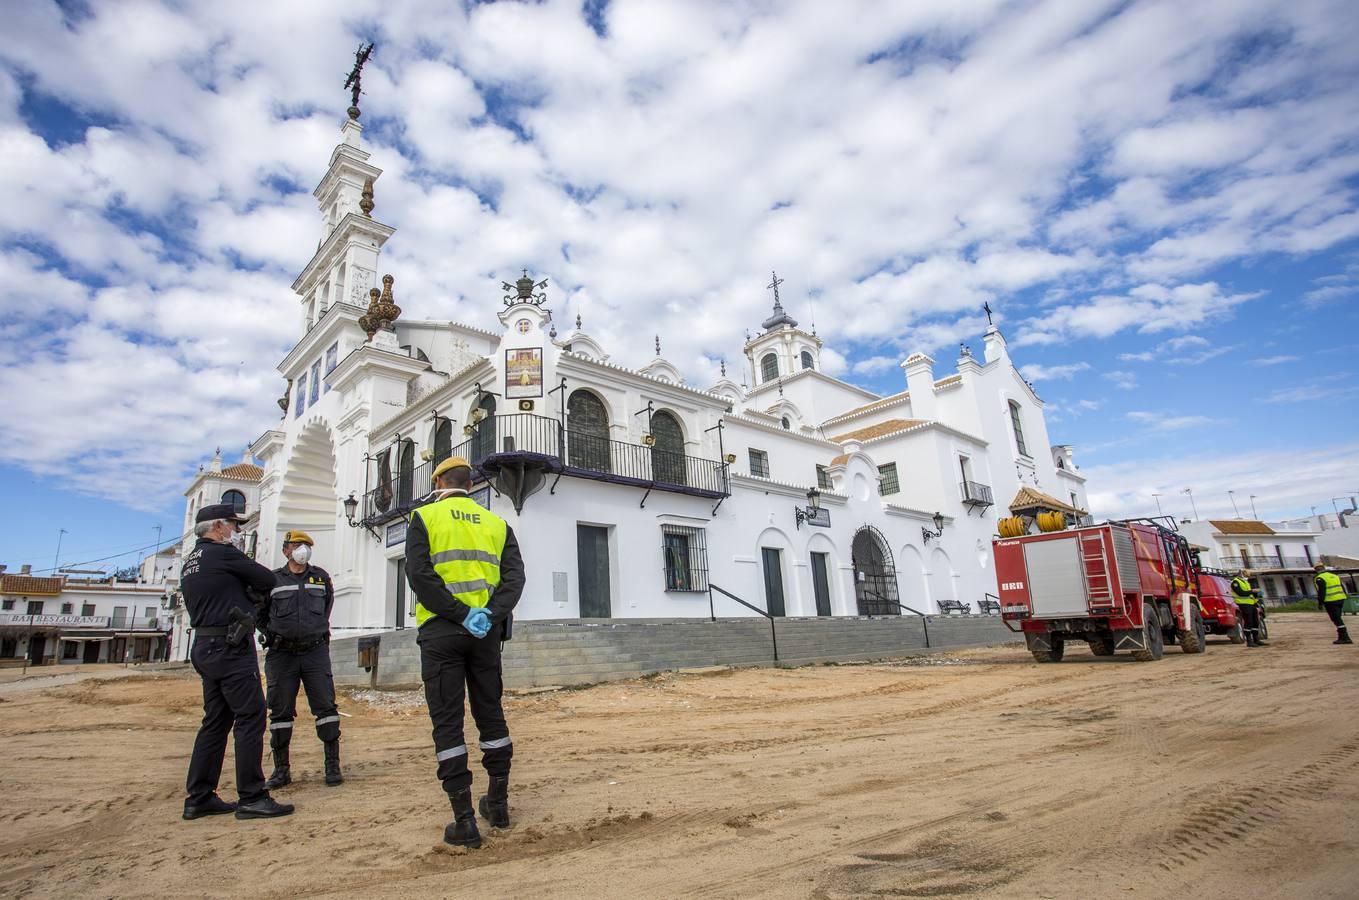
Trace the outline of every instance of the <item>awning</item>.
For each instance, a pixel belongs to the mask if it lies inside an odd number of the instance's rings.
[[[1022,511],[1037,510],[1049,510],[1062,512],[1080,516],[1086,515],[1086,511],[1063,502],[1032,487],[1025,486],[1019,490],[1009,507],[1012,514],[1019,515]]]

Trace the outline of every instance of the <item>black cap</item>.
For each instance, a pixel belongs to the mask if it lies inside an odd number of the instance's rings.
[[[246,518],[236,514],[234,504],[217,504],[202,507],[197,514],[194,522],[198,523],[220,519],[240,523],[246,522]]]

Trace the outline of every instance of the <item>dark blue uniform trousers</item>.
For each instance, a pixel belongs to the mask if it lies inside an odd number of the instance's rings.
[[[328,642],[322,642],[305,651],[296,653],[279,648],[269,648],[265,658],[271,748],[288,747],[291,738],[299,684],[304,688],[310,709],[314,717],[317,736],[324,742],[339,740],[340,729]]]
[[[186,783],[188,799],[195,804],[205,803],[217,790],[223,764],[228,734],[234,730],[236,784],[240,802],[252,802],[266,794],[261,761],[266,710],[253,640],[236,647],[229,647],[223,637],[196,638],[191,653],[191,662],[202,679],[204,699],[204,717],[194,745]]]
[[[489,776],[508,776],[510,769],[513,749],[501,703],[503,688],[500,653],[501,625],[496,625],[486,637],[478,639],[465,632],[419,636],[422,678],[432,724],[437,763],[437,775],[447,793],[452,793],[471,784],[472,777],[467,764],[468,754],[464,739],[464,697],[468,699],[479,734],[483,766]]]

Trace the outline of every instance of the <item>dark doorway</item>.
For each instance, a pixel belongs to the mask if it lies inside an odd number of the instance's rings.
[[[651,421],[651,430],[655,440],[655,444],[651,451],[653,479],[659,483],[678,485],[687,485],[686,461],[683,435],[680,425],[674,416],[667,411],[662,410],[655,413]]]
[[[396,580],[394,620],[393,624],[396,629],[405,629],[407,622],[407,585],[404,558],[398,557],[396,561]]]
[[[781,563],[781,551],[777,548],[766,548],[762,548],[762,553],[767,611],[772,615],[781,617],[786,615],[785,609]]]
[[[31,665],[40,665],[42,662],[46,639],[41,635],[30,636],[29,645],[29,659]]]
[[[100,648],[102,642],[96,641],[86,641],[84,645],[82,662],[88,664],[97,663],[99,658]]]
[[[609,428],[607,411],[602,401],[590,391],[579,389],[572,393],[568,402],[568,461],[570,465],[598,472],[611,472]]]
[[[477,465],[496,450],[496,425],[495,421],[496,403],[494,396],[485,393],[481,398],[477,408],[481,410],[484,417],[475,427],[472,450],[473,454],[472,465]]]
[[[859,615],[900,615],[898,588],[892,556],[885,540],[873,526],[865,526],[856,533],[852,545],[852,558],[854,571],[857,608]]]
[[[414,482],[414,473],[415,445],[413,440],[407,438],[402,440],[398,460],[398,475],[397,498],[398,504],[409,504],[413,498]]]
[[[817,616],[831,616],[831,610],[829,584],[827,565],[827,554],[814,552],[811,555],[812,574]]]
[[[607,618],[611,617],[608,535],[608,527],[577,524],[578,552],[579,612],[580,618]]]

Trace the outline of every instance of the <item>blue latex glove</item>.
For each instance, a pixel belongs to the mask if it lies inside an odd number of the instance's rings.
[[[484,637],[489,633],[492,623],[489,614],[485,608],[477,607],[471,609],[464,620],[463,625],[473,636],[480,639]]]

